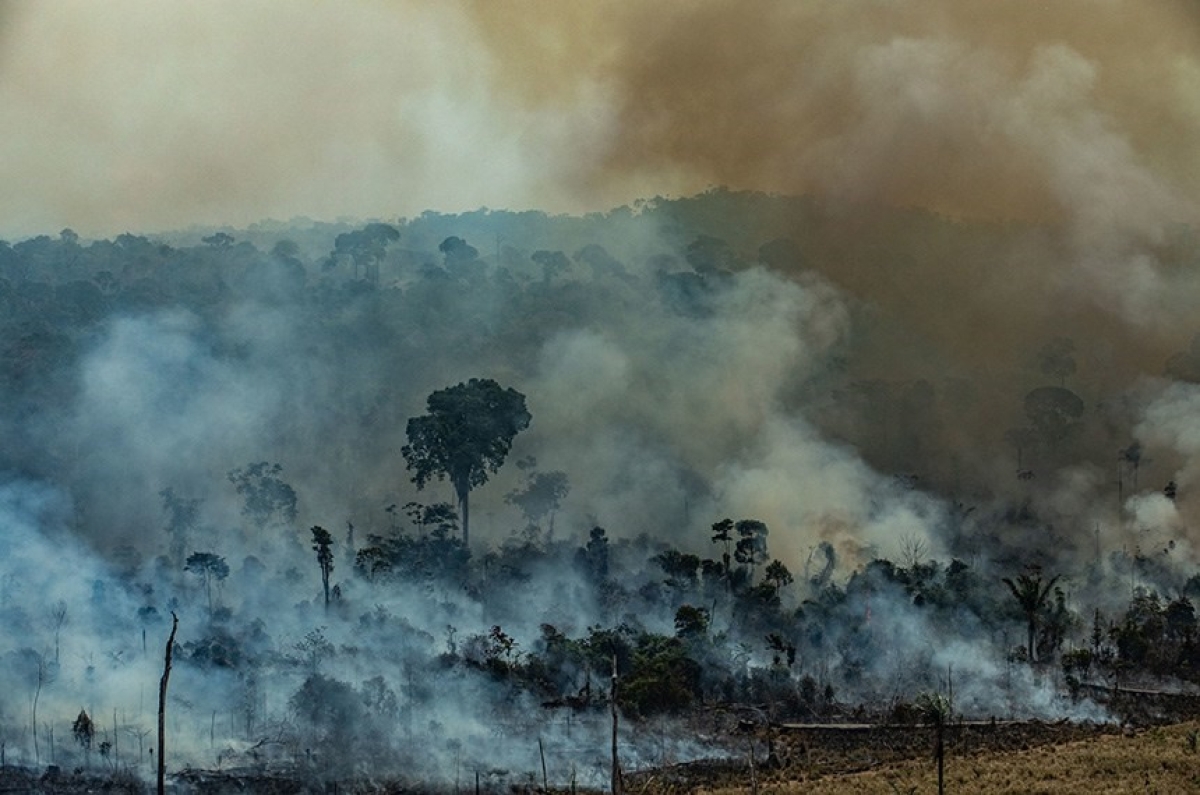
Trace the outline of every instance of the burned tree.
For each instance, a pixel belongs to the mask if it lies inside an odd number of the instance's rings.
[[[164,666],[159,688],[158,713],[158,725],[157,790],[158,795],[163,795],[165,788],[165,719],[167,691],[171,670],[173,649],[178,625],[178,619],[176,613],[172,610],[172,628],[165,647]]]

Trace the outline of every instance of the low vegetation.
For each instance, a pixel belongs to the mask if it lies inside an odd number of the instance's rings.
[[[1193,722],[1132,732],[1103,734],[1085,739],[1008,751],[985,751],[947,758],[945,788],[946,793],[987,793],[991,795],[1125,795],[1129,793],[1158,793],[1162,795],[1200,791],[1200,755],[1196,752],[1200,724]],[[936,768],[927,757],[890,762],[863,772],[805,776],[791,769],[769,772],[756,783],[759,795],[888,795],[937,792]],[[713,795],[742,795],[755,789],[748,783],[739,786],[699,787],[694,791]],[[667,792],[650,787],[646,792]]]

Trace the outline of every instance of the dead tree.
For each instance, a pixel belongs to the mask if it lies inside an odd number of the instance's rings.
[[[178,624],[177,614],[172,610],[172,628],[166,644],[163,673],[160,681],[158,711],[157,795],[164,795],[165,789],[165,714],[168,683],[171,670],[172,653]]]

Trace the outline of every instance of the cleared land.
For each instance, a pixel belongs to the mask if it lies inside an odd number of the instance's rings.
[[[1046,736],[1031,738],[1031,744],[1051,741],[1021,750],[999,750],[983,747],[962,755],[947,754],[945,770],[945,793],[1008,793],[1024,795],[1101,795],[1123,793],[1200,793],[1200,753],[1197,749],[1200,724],[1193,722],[1124,733],[1097,733],[1087,738],[1056,742]],[[815,795],[851,795],[937,792],[936,768],[930,752],[920,758],[890,759],[860,772],[827,772],[797,764],[756,771],[758,793],[803,793]],[[716,786],[693,786],[692,791],[718,795],[734,795],[753,791],[747,774],[741,784]],[[650,787],[647,792],[683,791],[665,783],[660,788]]]

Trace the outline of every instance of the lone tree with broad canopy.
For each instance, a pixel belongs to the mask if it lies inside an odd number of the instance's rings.
[[[414,472],[412,480],[420,490],[432,479],[449,478],[458,501],[462,523],[464,545],[469,543],[469,494],[471,489],[487,482],[489,473],[496,473],[510,451],[513,438],[530,424],[531,416],[526,407],[525,396],[510,388],[504,389],[492,379],[472,379],[467,382],[433,392],[427,399],[428,414],[408,419],[407,427],[408,444],[401,449],[408,468]]]

